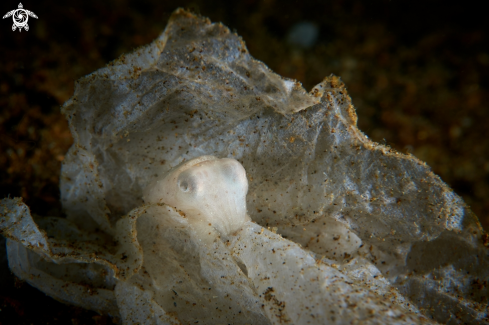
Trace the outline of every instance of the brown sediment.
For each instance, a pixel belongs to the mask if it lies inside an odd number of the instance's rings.
[[[355,105],[359,128],[375,141],[385,143],[402,152],[410,152],[425,162],[464,199],[479,218],[485,229],[489,228],[489,142],[485,123],[489,119],[488,94],[489,51],[484,46],[487,42],[487,28],[448,18],[457,17],[459,9],[444,5],[441,13],[430,19],[416,15],[424,31],[417,29],[408,32],[401,25],[415,9],[404,8],[403,4],[368,5],[353,1],[332,5],[315,3],[313,8],[306,2],[288,5],[278,1],[255,2],[249,1],[226,7],[223,2],[194,1],[178,3],[235,29],[242,35],[251,54],[264,62],[278,74],[299,80],[309,89],[331,73],[341,76]],[[36,7],[25,7],[37,14],[39,18],[29,20],[30,32],[13,33],[5,19],[0,39],[3,54],[0,73],[0,196],[22,196],[33,212],[42,215],[61,215],[58,186],[61,161],[73,141],[65,119],[58,107],[73,94],[74,81],[136,47],[150,43],[163,29],[170,13],[178,6],[169,2],[155,1],[138,10],[113,3],[84,2],[78,1],[65,7],[46,2]],[[36,302],[36,312],[17,312],[29,309],[32,301],[27,298],[35,290],[26,285],[14,290],[13,280],[2,289],[0,320],[11,312],[22,322],[37,324],[43,319],[53,324],[64,319],[79,319],[80,324],[109,322],[73,307],[59,307],[57,302]],[[286,43],[286,34],[291,25],[300,20],[315,21],[320,27],[320,38],[315,47],[307,50],[296,49]]]

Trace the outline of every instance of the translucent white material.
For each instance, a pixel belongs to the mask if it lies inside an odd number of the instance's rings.
[[[370,141],[356,126],[356,115],[344,85],[336,76],[327,77],[308,94],[298,82],[280,77],[249,55],[242,40],[223,26],[178,9],[171,18],[164,33],[152,43],[77,81],[74,96],[62,106],[75,141],[63,161],[60,186],[62,203],[68,218],[32,217],[27,206],[18,199],[3,199],[0,208],[0,231],[7,239],[9,266],[15,274],[56,299],[115,316],[126,324],[242,324],[407,323],[480,324],[488,321],[489,265],[487,238],[471,210],[423,162]]]

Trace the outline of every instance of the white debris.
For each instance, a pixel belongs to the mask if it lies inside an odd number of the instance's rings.
[[[481,226],[464,202],[420,161],[370,141],[356,128],[356,115],[343,83],[332,75],[307,93],[297,82],[280,77],[250,56],[242,40],[223,26],[178,9],[171,18],[164,33],[150,45],[140,49],[79,80],[74,95],[63,107],[75,141],[62,164],[61,199],[68,218],[33,218],[21,199],[3,199],[0,208],[0,231],[7,239],[9,266],[17,276],[59,300],[113,316],[126,324],[229,324],[419,323],[476,324],[488,322],[489,260]]]

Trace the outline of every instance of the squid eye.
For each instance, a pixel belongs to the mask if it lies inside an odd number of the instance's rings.
[[[191,194],[197,194],[201,185],[199,185],[201,182],[198,178],[193,175],[189,173],[188,173],[183,172],[178,179],[177,184],[178,187],[181,192]]]
[[[225,164],[221,167],[221,171],[222,173],[226,178],[227,179],[231,181],[236,181],[237,175],[235,168],[233,167],[236,167],[228,163],[226,164]]]
[[[191,189],[190,188],[189,184],[187,180],[184,180],[180,181],[178,185],[181,191],[183,192],[187,192]]]
[[[223,164],[220,168],[220,172],[224,175],[227,180],[231,182],[236,184],[240,183],[247,182],[246,177],[246,175],[243,168],[238,162],[232,161],[227,161],[227,162]]]

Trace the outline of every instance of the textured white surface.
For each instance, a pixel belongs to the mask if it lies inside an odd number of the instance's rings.
[[[144,191],[144,201],[152,204],[164,203],[181,211],[186,217],[191,218],[193,223],[198,224],[197,229],[203,228],[207,225],[211,226],[219,233],[225,235],[230,234],[238,230],[249,218],[246,214],[246,196],[248,189],[248,183],[243,166],[236,160],[227,158],[221,159],[211,156],[202,156],[177,166],[174,171],[151,184]],[[203,232],[200,237],[208,237],[211,242],[215,236],[213,232]]]
[[[482,228],[465,203],[420,161],[369,141],[356,127],[356,116],[343,83],[332,75],[307,93],[299,84],[276,75],[262,63],[251,58],[240,38],[223,26],[180,10],[172,16],[164,33],[152,43],[79,80],[74,95],[63,107],[75,141],[62,164],[61,196],[67,219],[33,218],[21,200],[2,199],[0,229],[8,239],[10,267],[16,275],[58,299],[121,318],[122,322],[228,324],[326,323],[395,323],[430,322],[423,316],[446,324],[487,323],[489,267],[488,249],[481,243]],[[235,207],[221,190],[229,186],[221,168],[201,165],[208,173],[203,196],[186,199],[168,192],[166,206],[150,195],[167,188],[153,185],[174,167],[205,155],[238,160],[247,172],[246,209],[253,223],[243,218],[242,197],[236,197]],[[178,178],[168,184],[179,190]],[[237,194],[240,187],[229,187]]]

